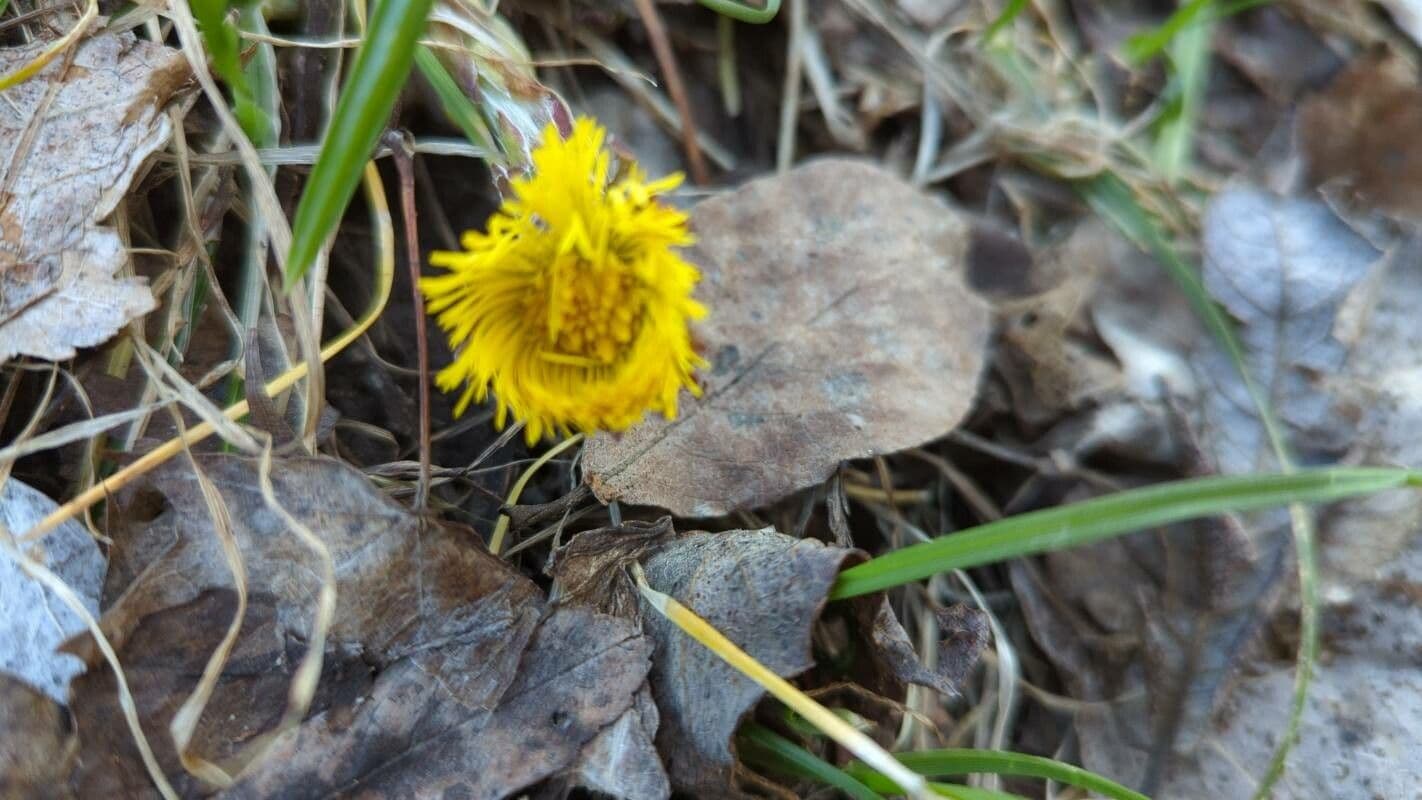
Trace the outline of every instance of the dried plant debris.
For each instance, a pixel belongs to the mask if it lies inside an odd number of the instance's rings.
[[[1271,513],[1200,522],[1047,556],[1037,565],[1015,563],[1010,574],[1035,639],[1058,668],[1073,696],[1101,704],[1075,719],[1084,765],[1161,797],[1248,796],[1258,776],[1235,765],[1265,764],[1286,721],[1297,623],[1289,584],[1287,518]],[[1409,258],[1403,245],[1381,262],[1379,252],[1317,200],[1279,197],[1240,185],[1218,193],[1205,213],[1203,276],[1207,290],[1234,320],[1248,370],[1281,422],[1291,447],[1309,461],[1414,462],[1416,457],[1379,444],[1407,425],[1403,403],[1383,386],[1401,384],[1388,370],[1413,370],[1418,360],[1400,315],[1416,292],[1379,287],[1413,283],[1407,270],[1386,269]],[[1172,407],[1183,411],[1189,449],[1170,458],[1204,471],[1236,474],[1277,469],[1271,447],[1235,366],[1209,337],[1152,263],[1117,256],[1107,261],[1107,276],[1092,301],[1091,315],[1130,376],[1127,386],[1145,408],[1164,393]],[[1406,774],[1365,768],[1350,756],[1331,757],[1348,695],[1375,707],[1406,678],[1375,661],[1377,637],[1394,635],[1399,624],[1389,609],[1362,619],[1361,608],[1393,608],[1377,572],[1392,557],[1358,553],[1358,541],[1378,543],[1390,554],[1407,553],[1409,534],[1422,526],[1412,495],[1369,498],[1319,518],[1320,536],[1338,548],[1330,566],[1339,619],[1325,636],[1341,649],[1322,664],[1300,747],[1290,759],[1283,785],[1305,794],[1309,786],[1353,787],[1408,786]],[[1383,718],[1361,729],[1380,747],[1395,747],[1405,727]],[[1390,579],[1393,587],[1410,581],[1405,554]],[[1330,666],[1346,653],[1350,664],[1334,674]],[[1373,528],[1407,528],[1375,537]],[[1143,332],[1128,343],[1125,331]]]
[[[25,682],[0,673],[0,798],[69,797],[62,789],[75,752],[75,739],[73,727],[63,707]]]
[[[0,671],[28,682],[58,703],[67,702],[69,681],[83,669],[76,657],[57,651],[62,642],[85,629],[84,621],[55,594],[30,577],[8,552],[0,551]],[[22,546],[27,557],[57,575],[81,599],[90,613],[96,615],[107,562],[96,541],[80,523],[69,521],[41,541]],[[0,522],[9,533],[0,532],[1,537],[25,532],[57,507],[48,497],[12,477],[0,488]]]
[[[681,516],[707,517],[761,505],[826,479],[842,460],[897,451],[943,436],[959,422],[973,402],[990,327],[986,305],[965,287],[962,276],[969,227],[956,213],[879,168],[855,161],[823,160],[800,167],[783,176],[756,180],[732,193],[698,203],[691,216],[698,242],[688,256],[704,272],[697,296],[715,311],[695,330],[711,367],[703,373],[703,397],[684,397],[680,417],[671,421],[650,419],[622,436],[600,435],[590,440],[584,455],[587,479],[600,499],[659,506]]]
[[[117,231],[99,223],[115,210],[150,154],[167,144],[172,126],[162,109],[189,77],[187,64],[180,52],[124,34],[99,36],[79,45],[70,62],[61,57],[25,83],[6,91],[0,110],[0,363],[20,354],[55,360],[74,357],[76,347],[90,347],[106,341],[128,322],[153,310],[156,301],[142,279],[117,275],[129,261],[125,246]],[[32,60],[48,43],[0,49],[0,75]]]
[[[289,529],[285,513],[322,540],[336,566],[336,603],[320,682],[304,722],[280,739],[267,759],[252,763],[229,794],[237,797],[366,791],[418,796],[463,790],[471,797],[501,797],[545,778],[575,769],[604,775],[607,759],[630,757],[617,746],[592,746],[598,734],[627,715],[645,684],[651,646],[633,623],[584,609],[546,610],[540,591],[461,533],[421,521],[374,489],[358,471],[324,458],[289,458],[271,463],[273,505],[262,498],[260,463],[232,456],[209,456],[159,472],[137,495],[159,492],[169,507],[149,522],[133,518],[117,536],[103,627],[119,646],[145,729],[163,731],[190,692],[237,611],[238,595],[221,541],[230,535],[245,568],[247,607],[240,637],[210,698],[187,755],[239,771],[247,744],[278,724],[310,634],[321,583],[312,550]],[[71,784],[84,797],[141,793],[148,782],[123,725],[111,673],[95,667],[75,687],[82,757]],[[202,794],[214,788],[182,773],[170,739],[157,746],[160,762],[186,795]],[[631,722],[656,724],[654,714]],[[205,479],[217,497],[203,495]]]

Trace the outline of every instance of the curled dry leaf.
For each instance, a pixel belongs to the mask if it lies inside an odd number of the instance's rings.
[[[544,778],[595,761],[601,751],[585,752],[596,737],[630,710],[647,674],[649,645],[632,623],[580,608],[547,614],[539,589],[483,550],[473,535],[424,522],[379,493],[357,470],[321,457],[276,459],[271,468],[275,502],[323,541],[336,565],[337,601],[320,682],[305,720],[281,739],[267,759],[254,762],[228,794],[239,797],[380,792],[416,797],[463,791],[470,797],[502,797]],[[166,730],[237,612],[237,595],[214,521],[191,466],[183,462],[158,471],[128,497],[120,512],[108,596],[111,606],[100,621],[120,648],[144,727],[150,732]],[[254,738],[276,726],[308,642],[319,582],[316,560],[261,494],[257,463],[233,456],[205,456],[195,460],[219,496],[228,529],[246,566],[248,601],[242,632],[191,742],[190,753],[226,767]],[[147,780],[121,719],[112,676],[99,667],[75,684],[83,759],[71,782],[83,797],[145,792]],[[182,772],[170,736],[153,737],[161,765],[185,795],[203,795],[212,789]],[[169,507],[145,523],[139,513],[157,494]]]
[[[115,275],[129,260],[117,231],[99,224],[114,209],[150,154],[165,145],[172,131],[162,108],[189,77],[186,62],[178,51],[121,33],[87,40],[74,52],[72,65],[60,58],[27,82],[6,91],[0,106],[0,363],[19,354],[55,360],[74,357],[76,347],[100,345],[127,323],[153,309],[155,301],[143,280]],[[48,43],[0,49],[0,75],[32,60]]]
[[[707,517],[764,504],[826,479],[841,460],[898,451],[945,435],[960,421],[973,402],[989,330],[987,307],[965,286],[961,276],[969,229],[956,213],[883,170],[854,161],[824,160],[798,168],[785,175],[754,181],[734,192],[699,203],[691,214],[698,242],[687,255],[704,273],[696,294],[712,311],[695,332],[711,367],[702,374],[703,398],[684,397],[677,420],[649,419],[626,434],[593,436],[583,454],[587,479],[599,498],[664,507],[681,516]]]
[[[1205,215],[1203,277],[1207,290],[1235,320],[1248,371],[1281,423],[1288,428],[1294,450],[1306,459],[1343,450],[1348,434],[1321,382],[1342,369],[1348,350],[1333,335],[1335,320],[1348,291],[1363,280],[1381,254],[1318,201],[1276,197],[1254,189],[1234,188],[1222,192],[1211,201]],[[1203,387],[1198,439],[1216,470],[1228,474],[1270,471],[1278,464],[1236,366],[1219,347],[1204,346],[1196,359],[1196,373]]]
[[[56,651],[63,641],[85,629],[84,621],[59,598],[28,575],[6,553],[0,552],[0,671],[21,678],[57,702],[67,702],[69,681],[83,669],[76,657]],[[107,562],[94,539],[82,525],[70,520],[44,539],[23,548],[28,556],[60,577],[83,600],[90,613],[96,615]],[[10,534],[27,531],[56,508],[56,503],[40,492],[11,477],[0,491],[0,522]]]

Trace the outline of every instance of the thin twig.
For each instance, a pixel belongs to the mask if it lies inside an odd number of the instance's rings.
[[[385,135],[386,143],[390,146],[400,182],[400,190],[415,328],[419,382],[419,454],[420,472],[414,506],[417,511],[423,511],[427,504],[431,478],[431,453],[429,372],[426,317],[423,297],[419,288],[421,257],[418,235],[418,223],[415,205],[415,187],[413,169],[413,140],[407,132],[390,131]]]
[[[666,81],[669,92],[681,118],[681,136],[693,182],[703,186],[709,182],[709,175],[697,139],[696,130],[689,99],[678,68],[674,53],[659,15],[652,0],[635,0],[638,11],[642,19],[660,69]]]

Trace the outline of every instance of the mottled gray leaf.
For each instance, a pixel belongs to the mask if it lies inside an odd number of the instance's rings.
[[[1332,334],[1336,315],[1349,290],[1363,279],[1380,254],[1318,201],[1277,197],[1254,189],[1230,188],[1216,196],[1205,212],[1203,277],[1207,290],[1237,320],[1237,328],[1250,374],[1280,420],[1293,430],[1296,449],[1338,447],[1339,427],[1330,397],[1320,389],[1319,379],[1341,370],[1348,351]],[[1203,441],[1220,472],[1231,474],[1270,470],[1276,464],[1253,403],[1228,356],[1217,348],[1209,348],[1202,357],[1199,373],[1204,380],[1205,419]]]
[[[62,642],[85,629],[84,621],[54,594],[29,577],[6,553],[0,553],[0,672],[19,677],[59,703],[67,703],[70,680],[84,668],[76,657],[56,651]],[[83,525],[71,520],[41,540],[25,546],[25,553],[60,577],[84,602],[90,613],[96,615],[107,562],[97,543]],[[12,477],[0,488],[0,522],[12,536],[27,531],[58,506],[50,498]]]
[[[847,560],[856,558],[854,551],[828,547],[815,540],[799,540],[769,530],[692,534],[679,538],[645,563],[650,585],[686,604],[756,659],[781,676],[792,677],[814,666],[810,638],[831,586]],[[735,765],[730,740],[743,718],[763,696],[762,689],[652,609],[643,608],[643,625],[657,649],[650,681],[662,719],[656,740],[674,787],[695,796],[729,796]]]

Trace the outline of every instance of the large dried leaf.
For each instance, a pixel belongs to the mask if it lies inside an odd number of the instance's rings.
[[[117,232],[98,223],[112,212],[149,155],[166,144],[172,130],[161,108],[188,77],[186,62],[178,51],[124,34],[100,36],[80,44],[69,67],[61,57],[29,81],[6,91],[0,106],[0,363],[18,354],[56,360],[74,357],[75,348],[101,344],[132,319],[154,309],[154,298],[142,279],[115,276],[129,259]],[[0,75],[34,59],[48,43],[0,50]]]
[[[704,273],[697,294],[712,312],[695,331],[711,367],[702,375],[704,396],[696,401],[684,395],[680,417],[672,421],[650,419],[622,436],[598,435],[589,442],[583,456],[588,481],[600,498],[665,507],[677,515],[706,517],[767,503],[826,479],[841,460],[897,451],[943,436],[961,420],[973,401],[989,328],[986,306],[964,286],[961,275],[968,242],[967,226],[956,213],[879,168],[852,161],[824,160],[798,168],[785,175],[754,181],[734,192],[698,203],[691,216],[698,243],[688,254]]]
[[[167,726],[189,695],[237,610],[236,592],[226,589],[205,590],[191,601],[145,616],[117,651],[140,719],[164,773],[183,796],[204,796],[211,788],[184,774]],[[270,594],[251,595],[240,640],[227,668],[212,695],[190,750],[213,763],[227,763],[249,739],[275,726],[282,713],[295,669],[305,650],[304,631],[285,630],[277,620],[277,602]],[[157,797],[122,714],[113,673],[101,663],[73,682],[73,705],[79,742],[79,759],[67,781],[78,797]],[[333,704],[351,704],[369,689],[372,667],[359,659],[332,655],[327,662],[311,710],[318,712]]]
[[[477,796],[501,796],[548,775],[572,768],[589,741],[627,712],[646,675],[647,646],[637,629],[624,621],[581,613],[555,614],[540,625],[545,605],[535,586],[486,553],[473,535],[425,523],[379,493],[359,472],[329,459],[289,458],[271,464],[275,501],[325,542],[336,564],[337,602],[321,683],[307,721],[282,744],[310,743],[254,767],[251,793],[302,792],[307,784],[337,791],[344,783],[312,784],[308,773],[335,764],[328,776],[423,796],[450,781],[467,781]],[[178,462],[154,475],[124,506],[135,517],[157,490],[170,506],[150,522],[132,521],[116,530],[109,608],[100,622],[119,645],[145,730],[164,731],[236,612],[236,594],[212,519],[190,465]],[[193,739],[192,752],[219,764],[278,721],[295,669],[306,649],[319,581],[315,559],[261,495],[257,463],[228,455],[197,459],[217,493],[248,573],[249,604],[242,633]],[[149,785],[121,719],[110,672],[96,667],[75,685],[83,758],[72,783],[83,796],[116,796]],[[186,795],[202,792],[197,780],[181,775],[169,736],[153,737],[160,762]],[[435,747],[436,740],[457,751],[494,753],[493,742],[508,741],[502,760],[456,762]],[[466,734],[479,736],[479,746],[458,744]]]
[[[6,553],[0,553],[0,671],[23,679],[57,702],[67,702],[69,681],[83,669],[76,657],[56,651],[61,642],[85,629],[84,621],[58,597],[26,574]],[[85,604],[91,614],[96,614],[107,562],[94,539],[82,525],[71,520],[42,540],[24,547],[28,556],[60,577]],[[28,530],[56,508],[54,501],[16,479],[9,478],[0,491],[0,522],[11,535]]]
[[[322,538],[336,565],[337,605],[331,635],[333,645],[357,647],[382,663],[409,652],[469,638],[490,628],[528,628],[538,614],[518,609],[537,606],[538,589],[492,561],[469,533],[426,524],[376,490],[362,474],[338,462],[321,458],[294,458],[275,461],[270,472],[275,497],[280,506]],[[110,601],[101,624],[110,637],[121,642],[131,625],[151,613],[188,602],[207,589],[234,585],[196,475],[187,463],[179,461],[160,471],[144,487],[159,491],[170,507],[156,519],[117,537],[105,596]],[[244,560],[250,588],[278,597],[281,622],[290,631],[308,630],[319,587],[316,557],[262,497],[256,463],[227,455],[198,457],[199,468],[220,494]],[[494,615],[479,599],[500,596],[503,611]],[[516,656],[523,644],[516,637],[509,642]]]
[[[433,649],[402,660],[380,675],[370,693],[356,707],[337,709],[312,717],[257,770],[226,796],[255,798],[281,796],[461,797],[476,800],[501,798],[569,767],[598,733],[624,716],[646,678],[651,646],[630,622],[575,607],[556,611],[540,625],[519,662],[514,681],[503,694],[466,692],[469,671],[481,671],[481,663]]]

